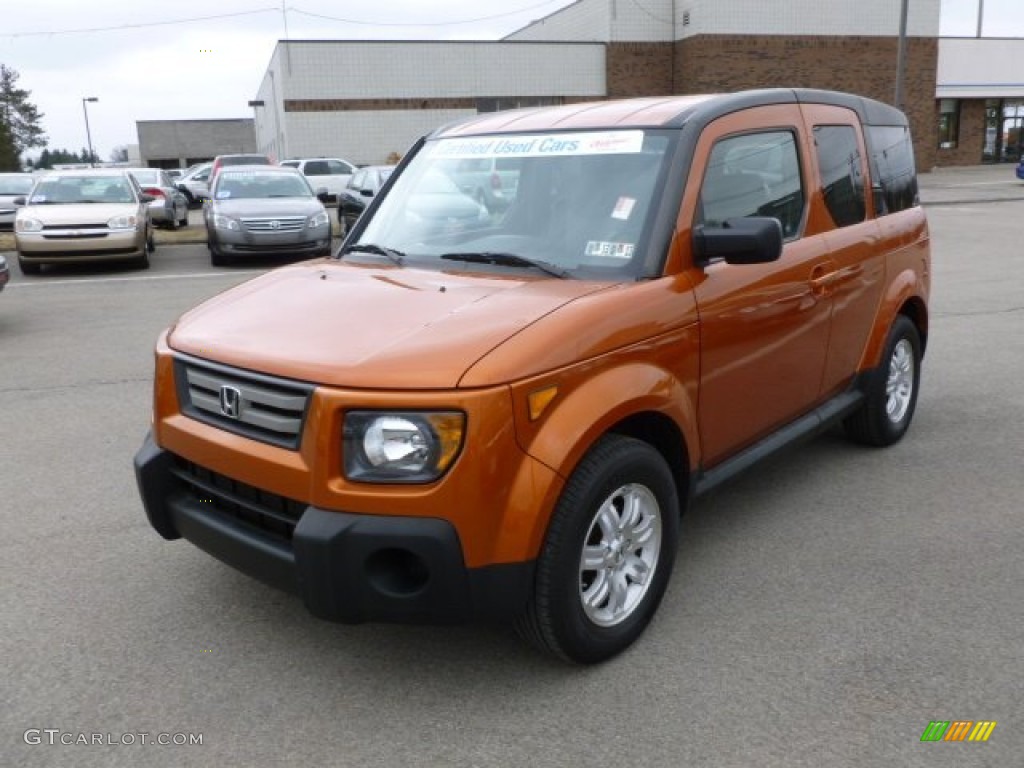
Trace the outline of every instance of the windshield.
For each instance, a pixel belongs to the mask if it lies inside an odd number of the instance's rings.
[[[224,170],[219,174],[214,195],[215,200],[291,197],[311,197],[313,193],[309,185],[302,176],[298,174],[277,172],[265,173],[251,171],[233,172]]]
[[[0,174],[0,195],[26,195],[32,187],[33,181],[32,177],[28,176],[20,177],[16,176],[12,177],[5,177]]]
[[[76,176],[72,177],[48,176],[41,179],[33,190],[29,203],[33,204],[54,203],[58,204],[77,203],[136,203],[131,185],[125,176],[108,176]]]
[[[429,141],[404,170],[356,241],[349,244],[373,245],[403,254],[406,260],[431,263],[438,268],[493,271],[532,268],[592,279],[625,279],[644,273],[647,235],[661,186],[670,139],[669,132],[632,130],[452,138]]]
[[[160,180],[158,171],[131,171],[132,174],[139,183],[140,185],[153,186],[160,186]]]

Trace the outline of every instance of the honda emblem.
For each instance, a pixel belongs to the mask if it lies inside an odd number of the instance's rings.
[[[222,385],[219,394],[219,401],[221,413],[226,417],[237,420],[241,418],[242,402],[242,397],[239,389],[229,385]]]

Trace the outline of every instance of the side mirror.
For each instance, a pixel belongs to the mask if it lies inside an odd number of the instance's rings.
[[[316,196],[322,203],[326,203],[330,197],[329,192],[326,187],[320,187],[316,189]]]
[[[699,262],[705,264],[716,259],[721,259],[730,264],[756,264],[774,262],[782,255],[783,237],[781,222],[775,218],[763,217],[732,218],[724,222],[721,228],[702,226],[695,231],[694,238],[695,254]]]
[[[365,188],[359,191],[361,196],[366,197],[373,197],[373,190]]]
[[[26,196],[21,196],[14,198],[12,202],[14,206],[22,206],[26,205]]]
[[[139,197],[142,203],[148,203],[153,201],[157,198],[151,194],[141,193]]]

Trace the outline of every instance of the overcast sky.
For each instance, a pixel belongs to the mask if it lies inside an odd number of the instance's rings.
[[[87,145],[81,98],[94,95],[99,101],[88,105],[93,144],[100,157],[106,160],[115,146],[137,143],[135,120],[252,117],[247,101],[254,98],[277,40],[285,38],[285,5],[289,37],[296,39],[496,39],[567,4],[572,0],[384,0],[356,3],[333,0],[181,0],[158,4],[136,0],[0,0],[0,61],[20,73],[19,86],[26,89],[41,112],[50,147],[77,151]],[[1024,0],[984,0],[986,36],[1024,36]],[[975,35],[979,0],[943,0],[942,35]]]

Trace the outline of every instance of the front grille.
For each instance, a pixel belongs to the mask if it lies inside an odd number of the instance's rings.
[[[306,216],[294,216],[292,217],[259,217],[241,218],[242,223],[246,230],[256,233],[299,232],[306,224]]]
[[[262,490],[199,466],[180,457],[175,457],[175,462],[171,469],[172,474],[181,481],[185,490],[195,501],[227,518],[250,526],[287,542],[291,541],[297,523],[305,509],[305,505],[298,501]]]
[[[299,447],[307,408],[313,389],[313,385],[264,375],[182,356],[175,359],[175,378],[180,403],[185,414],[198,420],[253,439],[294,450]]]
[[[42,230],[74,230],[78,231],[93,230],[100,230],[104,232],[109,232],[111,228],[105,223],[87,223],[83,224],[66,224],[44,225]]]
[[[281,243],[265,244],[235,244],[231,245],[232,252],[243,253],[261,254],[276,253],[301,253],[305,251],[311,251],[323,247],[323,242],[310,241],[312,242]]]

